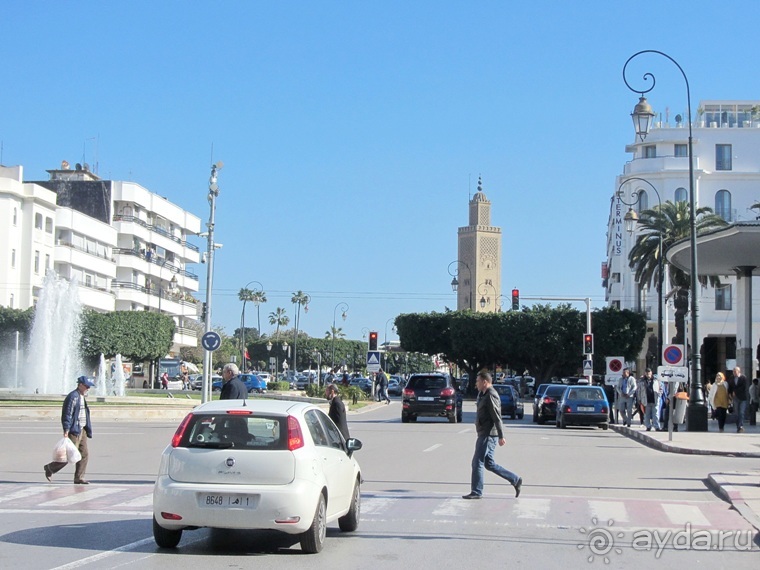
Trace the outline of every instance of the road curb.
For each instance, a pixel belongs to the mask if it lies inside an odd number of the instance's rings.
[[[706,481],[708,487],[715,492],[724,500],[732,505],[742,516],[746,520],[760,532],[760,517],[756,511],[750,505],[741,488],[733,484],[731,479],[747,476],[746,473],[737,472],[733,473],[710,473]],[[756,490],[755,494],[759,494]]]
[[[638,441],[654,449],[665,452],[695,455],[708,455],[729,457],[760,458],[760,452],[727,451],[719,450],[713,450],[684,447],[660,441],[639,430],[632,429],[619,424],[612,424],[608,427],[616,432]]]

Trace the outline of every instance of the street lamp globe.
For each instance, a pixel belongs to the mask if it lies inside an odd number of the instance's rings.
[[[642,95],[639,100],[638,104],[635,105],[634,110],[631,114],[636,134],[643,143],[651,127],[651,122],[655,115],[646,98]]]

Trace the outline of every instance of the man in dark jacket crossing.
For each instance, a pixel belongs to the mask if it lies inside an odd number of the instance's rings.
[[[490,374],[486,372],[480,372],[477,377],[476,384],[478,391],[476,418],[475,424],[477,435],[475,450],[472,461],[471,492],[462,498],[467,499],[478,499],[482,498],[484,479],[484,468],[509,481],[515,489],[515,498],[519,497],[522,484],[522,478],[499,465],[495,462],[493,456],[497,441],[499,446],[503,446],[506,442],[504,435],[501,413],[501,404],[499,395],[493,387]]]

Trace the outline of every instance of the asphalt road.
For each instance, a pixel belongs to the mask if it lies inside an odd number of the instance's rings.
[[[583,428],[561,430],[531,423],[528,405],[523,421],[507,420],[507,445],[496,452],[497,461],[524,477],[523,493],[516,501],[511,485],[488,473],[483,500],[466,502],[459,497],[469,491],[470,461],[474,443],[473,402],[465,402],[464,423],[451,425],[444,419],[419,419],[418,423],[401,424],[399,401],[389,404],[349,417],[350,434],[362,440],[365,448],[358,453],[364,477],[361,525],[356,533],[343,534],[332,524],[323,553],[303,556],[295,540],[265,532],[186,531],[176,552],[157,549],[151,530],[151,491],[160,453],[173,434],[177,422],[96,422],[90,446],[89,486],[72,486],[73,468],[67,467],[49,484],[41,472],[60,433],[58,421],[0,422],[5,448],[0,465],[0,566],[4,568],[45,569],[84,568],[234,568],[255,565],[259,568],[367,568],[425,568],[590,567],[640,568],[645,565],[704,568],[756,568],[759,542],[751,526],[708,489],[703,480],[710,471],[746,468],[748,459],[675,455],[652,450],[611,431]]]

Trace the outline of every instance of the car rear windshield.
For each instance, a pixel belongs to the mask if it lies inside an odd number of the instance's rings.
[[[239,448],[255,450],[274,450],[287,449],[287,426],[283,417],[269,416],[237,415],[224,413],[222,414],[194,414],[185,431],[178,447],[197,448]]]
[[[559,397],[563,394],[567,387],[563,385],[553,385],[548,387],[544,393],[544,396]]]
[[[511,386],[501,385],[493,385],[494,389],[501,395],[506,395],[511,396],[513,395]]]
[[[568,399],[579,400],[603,400],[604,398],[602,391],[595,388],[570,388],[568,395]]]
[[[418,377],[413,377],[409,382],[408,387],[412,389],[442,389],[446,387],[446,382],[445,378],[432,376],[422,376]]]

